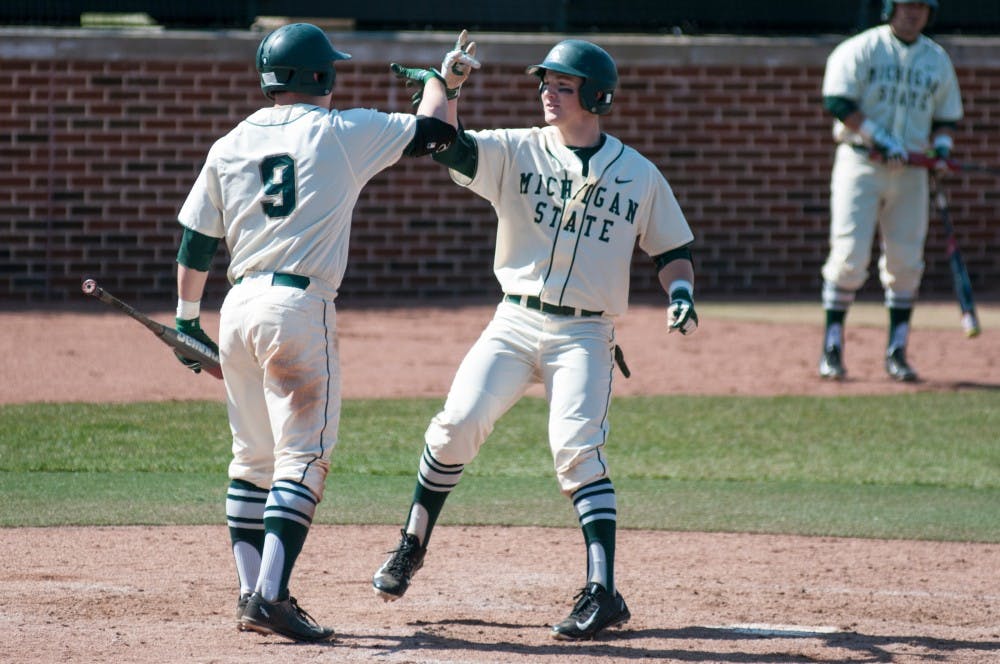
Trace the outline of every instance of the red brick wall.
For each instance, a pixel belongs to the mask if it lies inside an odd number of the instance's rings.
[[[140,302],[171,302],[174,296],[174,259],[180,230],[174,218],[212,142],[263,102],[251,61],[260,35],[151,35],[141,38],[108,33],[21,31],[6,34],[0,49],[0,211],[0,303],[76,302],[82,277],[94,276],[111,291]],[[706,39],[700,42],[653,37],[602,41],[618,59],[622,87],[604,127],[657,163],[670,182],[697,236],[695,251],[699,297],[818,298],[819,268],[826,251],[828,182],[832,150],[818,92],[825,58],[837,39],[795,40]],[[428,159],[405,159],[371,181],[356,207],[349,267],[342,291],[344,300],[459,297],[493,298],[498,292],[492,273],[494,215],[488,203],[450,182],[443,168]],[[534,80],[523,69],[548,51],[549,37],[485,36],[479,39],[485,65],[463,92],[463,119],[467,127],[526,126],[540,122]],[[408,92],[390,78],[385,63],[392,60],[428,65],[438,59],[452,36],[412,34],[393,41],[366,35],[335,36],[336,44],[356,57],[338,68],[337,106],[408,110]],[[956,138],[960,160],[1000,165],[1000,64],[993,55],[999,42],[954,44],[967,117]],[[1000,280],[1000,177],[967,174],[953,179],[949,191],[962,248],[981,297],[996,294]],[[928,242],[924,296],[950,297],[950,282],[941,233],[935,224]],[[658,293],[649,260],[637,252],[633,272],[633,294],[640,296]],[[217,300],[224,294],[226,255],[219,251],[206,297]],[[879,297],[877,282],[872,278],[861,296]]]

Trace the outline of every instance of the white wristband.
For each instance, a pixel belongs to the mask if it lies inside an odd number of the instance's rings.
[[[953,148],[954,143],[951,135],[946,133],[940,133],[935,136],[933,146],[935,150],[945,150],[950,152]]]
[[[176,317],[183,320],[189,320],[200,317],[200,301],[187,301],[179,298],[178,301],[176,313]]]
[[[678,279],[669,284],[668,293],[671,297],[674,292],[679,289],[683,289],[687,291],[689,295],[693,298],[693,285],[690,281],[682,279]]]

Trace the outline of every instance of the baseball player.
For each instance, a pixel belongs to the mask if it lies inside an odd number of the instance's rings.
[[[546,127],[459,132],[457,142],[434,158],[450,167],[451,178],[492,203],[498,218],[494,271],[504,293],[493,318],[459,365],[444,406],[427,427],[414,495],[399,545],[373,576],[374,590],[388,602],[402,597],[424,560],[433,527],[444,503],[502,415],[515,404],[532,383],[543,383],[549,407],[548,440],[560,489],[572,504],[583,532],[587,561],[585,582],[568,617],[551,628],[556,639],[586,639],[631,619],[629,610],[615,583],[616,497],[605,450],[616,348],[614,319],[626,311],[631,260],[636,242],[653,259],[660,281],[670,298],[666,319],[668,330],[691,335],[699,323],[693,304],[692,232],[668,183],[652,163],[613,136],[601,132],[600,117],[611,110],[618,78],[615,62],[601,47],[587,41],[565,40],[554,46],[541,63],[526,69],[539,80],[539,97]],[[457,51],[450,52],[442,65],[452,89],[459,89],[463,77],[449,66]],[[449,102],[449,120],[457,122],[457,99]],[[395,68],[406,77],[412,70]]]
[[[826,315],[825,334],[819,372],[822,378],[839,380],[845,378],[843,329],[847,310],[866,280],[876,226],[879,230],[881,251],[878,267],[889,315],[889,331],[884,370],[893,380],[916,381],[917,375],[908,362],[906,352],[911,316],[924,268],[923,251],[928,225],[928,171],[922,168],[906,165],[909,151],[930,152],[945,160],[953,148],[952,130],[963,114],[958,82],[950,58],[938,44],[921,34],[938,9],[938,0],[884,0],[883,19],[889,23],[874,27],[840,43],[828,57],[822,89],[825,108],[835,117],[834,136],[838,143],[831,181],[830,253],[822,269],[822,300]]]
[[[335,49],[321,29],[306,22],[282,26],[262,39],[255,58],[263,93],[275,103],[252,114],[215,143],[179,214],[183,232],[178,255],[176,328],[214,346],[199,324],[200,303],[213,254],[223,238],[231,255],[227,275],[232,285],[220,312],[219,346],[233,442],[226,513],[240,588],[236,617],[240,628],[302,641],[329,640],[334,630],[318,625],[289,594],[288,581],[323,493],[331,452],[337,441],[341,400],[335,300],[345,269],[352,211],[364,183],[403,156],[425,155],[453,141],[457,130],[447,122],[446,90],[439,77],[427,77],[416,116],[365,109],[338,111],[332,105],[336,61],[351,57]],[[182,360],[197,372],[198,363]]]

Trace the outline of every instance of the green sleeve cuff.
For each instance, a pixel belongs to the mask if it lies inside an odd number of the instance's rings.
[[[432,159],[460,173],[471,180],[476,175],[478,160],[478,152],[475,140],[464,131],[459,131],[457,138],[447,150],[432,154]]]
[[[192,269],[200,271],[208,271],[220,240],[219,238],[210,237],[185,227],[177,256],[178,263]]]
[[[858,110],[857,102],[851,99],[837,96],[825,96],[823,99],[824,108],[835,117],[839,120],[842,120]]]
[[[675,260],[681,259],[685,259],[694,263],[690,249],[691,244],[689,244],[663,253],[653,257],[653,261],[656,267],[656,272],[659,273],[666,265]]]

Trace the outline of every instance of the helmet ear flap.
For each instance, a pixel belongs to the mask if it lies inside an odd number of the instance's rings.
[[[332,92],[336,78],[334,61],[350,59],[350,54],[340,52],[333,47],[325,33],[315,25],[304,23],[283,25],[265,37],[258,48],[256,63],[260,76],[262,92],[271,99],[278,92],[293,92],[314,96],[325,96]]]
[[[608,53],[595,44],[583,40],[569,39],[558,43],[549,52],[542,63],[529,67],[526,73],[536,75],[543,79],[546,69],[582,78],[583,82],[579,90],[579,97],[582,108],[593,114],[602,115],[610,112],[613,94],[618,82],[617,68],[614,61]]]

